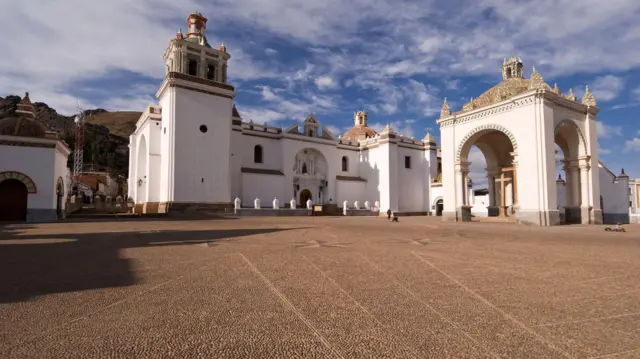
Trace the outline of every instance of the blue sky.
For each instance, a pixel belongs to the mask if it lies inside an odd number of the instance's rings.
[[[571,86],[579,97],[588,83],[601,109],[598,126],[601,160],[616,173],[623,167],[631,176],[640,177],[640,26],[640,3],[636,0],[537,0],[452,0],[446,1],[356,0],[349,1],[327,0],[320,2],[297,0],[228,0],[206,1],[145,0],[129,1],[36,0],[10,3],[0,15],[5,35],[20,30],[20,37],[6,36],[0,37],[0,96],[30,92],[32,100],[45,102],[65,114],[73,114],[78,96],[84,108],[102,107],[111,110],[141,110],[152,101],[164,74],[163,52],[178,28],[186,28],[186,16],[196,9],[209,18],[207,33],[210,43],[216,45],[223,41],[232,57],[229,67],[229,79],[237,88],[236,104],[244,118],[285,127],[312,112],[338,135],[351,126],[354,111],[368,110],[370,125],[378,130],[389,120],[397,132],[421,139],[427,131],[439,136],[435,122],[445,95],[456,110],[471,97],[476,97],[499,81],[502,58],[514,55],[522,57],[528,77],[534,65],[550,85],[556,82],[565,94]],[[472,156],[474,179],[480,178],[483,159],[477,150]]]

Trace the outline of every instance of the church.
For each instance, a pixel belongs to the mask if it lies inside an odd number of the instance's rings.
[[[69,183],[69,172],[67,168],[67,159],[71,151],[65,142],[61,140],[56,131],[50,131],[40,122],[36,120],[35,109],[27,93],[19,102],[14,116],[0,120],[0,222],[49,222],[64,218],[65,201],[64,196]]]
[[[473,145],[481,150],[487,161],[487,176],[489,180],[487,216],[507,218],[522,223],[546,226],[567,222],[593,224],[616,220],[628,221],[628,206],[622,211],[616,198],[628,196],[623,176],[611,175],[599,162],[595,125],[598,109],[588,88],[580,103],[570,89],[568,96],[547,85],[535,68],[529,79],[525,79],[522,60],[515,58],[505,59],[500,83],[452,114],[445,99],[440,118],[441,147],[428,132],[421,141],[400,135],[388,124],[379,134],[368,126],[368,112],[356,111],[353,116],[353,127],[344,134],[334,134],[312,113],[300,124],[285,128],[257,124],[243,120],[234,103],[235,88],[227,82],[227,64],[231,56],[224,45],[214,49],[208,42],[205,34],[207,19],[195,11],[188,16],[188,33],[178,32],[164,53],[166,75],[156,95],[160,103],[147,106],[130,137],[129,197],[136,202],[136,211],[144,213],[163,213],[197,207],[230,212],[234,202],[251,209],[259,202],[263,208],[271,208],[274,200],[302,207],[307,203],[354,207],[367,202],[373,211],[385,212],[389,209],[398,214],[442,215],[445,220],[468,221],[472,216],[473,192],[470,187],[468,153]],[[562,148],[567,172],[566,195],[558,196],[554,144]],[[600,186],[601,177],[615,185]]]

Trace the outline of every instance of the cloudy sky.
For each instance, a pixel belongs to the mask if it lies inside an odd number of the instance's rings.
[[[101,107],[110,110],[140,110],[150,102],[164,75],[163,52],[179,27],[185,28],[188,13],[197,9],[209,18],[207,34],[211,44],[224,42],[232,56],[228,77],[238,90],[236,102],[243,118],[283,126],[302,120],[311,111],[338,134],[352,125],[353,111],[367,109],[372,127],[379,129],[388,121],[402,134],[422,138],[428,130],[439,136],[435,121],[445,95],[454,109],[499,82],[502,59],[514,55],[522,57],[529,76],[533,65],[551,85],[556,81],[565,94],[570,87],[580,96],[588,83],[601,107],[598,126],[601,160],[617,173],[623,166],[630,175],[640,178],[640,20],[640,2],[636,0],[423,0],[419,1],[387,0],[315,1],[301,0],[108,0],[30,0],[7,2],[0,13],[0,22],[6,36],[0,37],[0,96],[30,92],[32,100],[45,102],[65,115],[75,112],[77,97],[84,108]],[[472,155],[474,178],[480,181],[483,158],[477,150]]]

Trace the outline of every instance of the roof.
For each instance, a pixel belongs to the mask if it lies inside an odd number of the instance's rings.
[[[188,36],[190,37],[185,37],[183,40],[190,42],[195,43],[200,45],[200,36]],[[202,37],[204,41],[204,46],[208,48],[212,48],[207,39],[206,36],[202,36]]]
[[[373,137],[377,134],[376,131],[366,126],[355,126],[349,130],[342,136],[340,137],[347,139],[358,140],[363,139],[367,137]]]
[[[0,135],[41,138],[47,137],[47,128],[42,123],[30,118],[22,116],[23,117],[11,117],[0,120]]]
[[[531,90],[538,86],[535,80],[515,77],[503,80],[476,98],[463,105],[461,112],[469,111],[469,110],[482,107],[503,101],[507,99]],[[538,85],[550,91],[554,90],[547,84],[544,82]]]
[[[241,117],[234,103],[232,110],[232,117],[235,118],[241,118]]]

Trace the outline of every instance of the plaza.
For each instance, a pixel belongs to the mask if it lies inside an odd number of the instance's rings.
[[[68,221],[56,223],[7,225],[0,228],[0,350],[5,358],[489,358],[640,358],[640,250],[637,225],[628,225],[626,233],[605,232],[603,226],[524,226],[511,223],[452,223],[436,217],[401,217],[399,224],[373,217],[255,217],[236,219],[195,220],[163,219]]]

